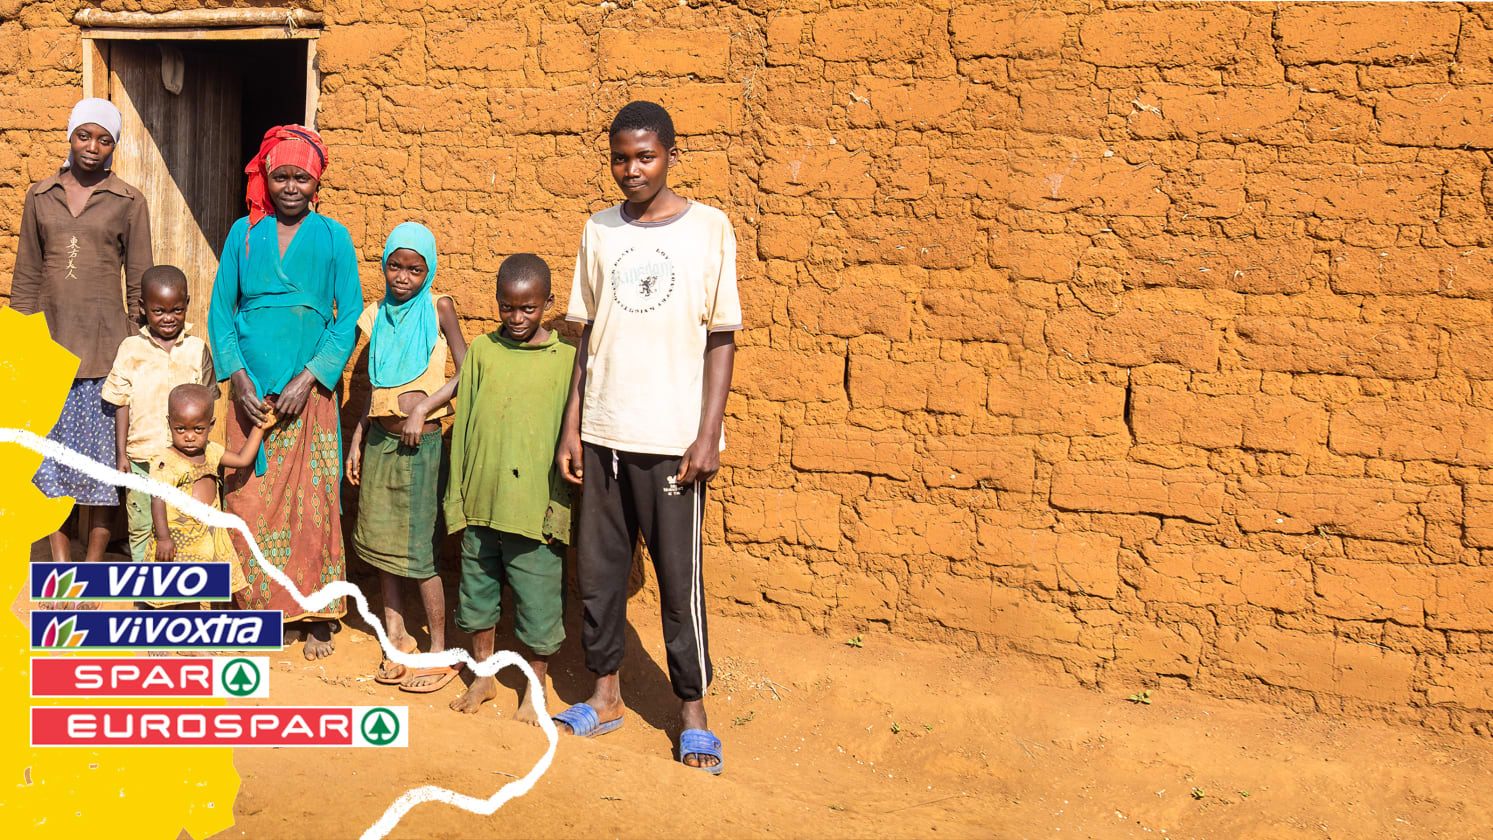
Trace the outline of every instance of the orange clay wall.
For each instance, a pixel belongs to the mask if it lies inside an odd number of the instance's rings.
[[[444,250],[438,286],[455,295],[470,334],[495,327],[490,278],[506,254],[534,249],[553,264],[563,305],[582,220],[618,195],[602,167],[605,126],[629,98],[657,99],[675,112],[685,159],[674,179],[681,192],[723,207],[736,224],[746,322],[727,424],[729,448],[708,517],[710,610],[847,636],[872,629],[977,651],[1020,651],[1108,691],[1171,684],[1309,709],[1489,732],[1493,702],[1493,6],[1220,5],[1078,2],[818,2],[807,0],[492,3],[485,0],[338,0],[324,5],[320,126],[334,151],[321,206],[350,227],[363,254],[366,291],[379,293],[378,257],[385,232],[407,218],[432,224]],[[0,283],[7,282],[24,186],[54,166],[68,109],[81,90],[73,3],[0,1]],[[166,10],[181,3],[108,3],[106,9]]]

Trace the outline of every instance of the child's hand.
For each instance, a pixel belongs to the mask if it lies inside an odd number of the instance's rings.
[[[568,431],[563,432],[558,448],[555,461],[562,477],[568,482],[578,485],[582,485],[583,458],[580,438],[578,432]]]
[[[267,431],[281,420],[280,416],[277,410],[276,401],[276,395],[270,395],[263,400],[261,404],[262,410],[262,416],[255,424],[257,428]]]
[[[410,415],[404,422],[401,428],[400,440],[402,445],[412,448],[418,448],[423,432],[424,423],[423,413],[416,413]]]
[[[361,455],[361,447],[355,444],[350,450],[346,465],[346,475],[347,479],[351,485],[356,486],[360,485]]]
[[[116,467],[117,471],[127,474],[131,474],[131,464],[127,456],[123,455],[118,455],[116,461]]]
[[[155,557],[158,562],[170,562],[174,560],[176,549],[173,539],[169,536],[163,539],[158,539],[156,546]]]

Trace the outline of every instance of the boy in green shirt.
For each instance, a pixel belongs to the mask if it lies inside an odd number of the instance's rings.
[[[517,254],[503,261],[495,283],[502,328],[471,341],[460,375],[450,461],[450,477],[443,511],[451,533],[465,527],[456,626],[472,635],[473,653],[480,662],[493,655],[503,582],[512,585],[516,610],[515,634],[530,651],[529,664],[544,687],[548,660],[564,640],[562,593],[565,545],[570,537],[569,491],[555,467],[554,455],[569,391],[575,348],[541,325],[543,314],[554,304],[548,266],[534,254]],[[478,676],[465,693],[451,702],[451,709],[474,714],[484,702],[496,697],[498,684],[494,676]],[[532,698],[527,689],[515,719],[538,725]]]

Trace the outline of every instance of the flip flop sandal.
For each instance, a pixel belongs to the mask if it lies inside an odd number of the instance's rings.
[[[409,670],[404,664],[394,662],[385,656],[382,659],[374,677],[375,682],[385,685],[400,685],[405,679]],[[408,649],[400,648],[401,653],[418,653],[418,645],[413,639],[409,639]],[[390,666],[397,669],[392,671]]]
[[[586,703],[578,703],[552,717],[553,721],[566,724],[574,735],[581,737],[593,737],[613,731],[621,727],[623,723],[624,717],[602,723],[595,709]]]
[[[718,776],[724,769],[724,761],[722,751],[722,743],[710,730],[686,729],[681,733],[679,745],[679,761],[684,764],[686,757],[692,755],[714,757],[717,761],[713,766],[701,765],[697,767],[685,764],[685,766],[704,771]]]
[[[404,680],[399,685],[401,691],[413,693],[430,693],[437,692],[448,684],[459,674],[462,667],[459,663],[455,665],[406,669]],[[437,681],[428,685],[413,687],[409,684],[412,680],[429,676],[440,676]]]

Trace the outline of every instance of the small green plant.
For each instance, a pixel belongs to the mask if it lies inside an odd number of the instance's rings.
[[[755,715],[755,710],[751,710],[745,715],[734,717],[733,724],[737,726],[741,726],[752,721]]]
[[[899,734],[902,730],[898,722],[893,722],[890,727],[892,734]]]
[[[829,804],[827,807],[831,810],[841,812],[845,810],[844,806],[839,804]]]
[[[858,634],[845,641],[845,645],[858,648],[863,648],[864,644],[863,638],[861,634]]]
[[[1251,792],[1247,790],[1240,790],[1238,792],[1240,796],[1244,798],[1248,798],[1251,796]]]
[[[929,732],[933,731],[933,724],[924,723],[923,725],[925,730]]]
[[[1191,797],[1195,800],[1202,800],[1207,795],[1201,788],[1193,787],[1190,793]]]
[[[1150,689],[1146,689],[1128,696],[1126,699],[1131,703],[1150,705],[1152,702]]]

